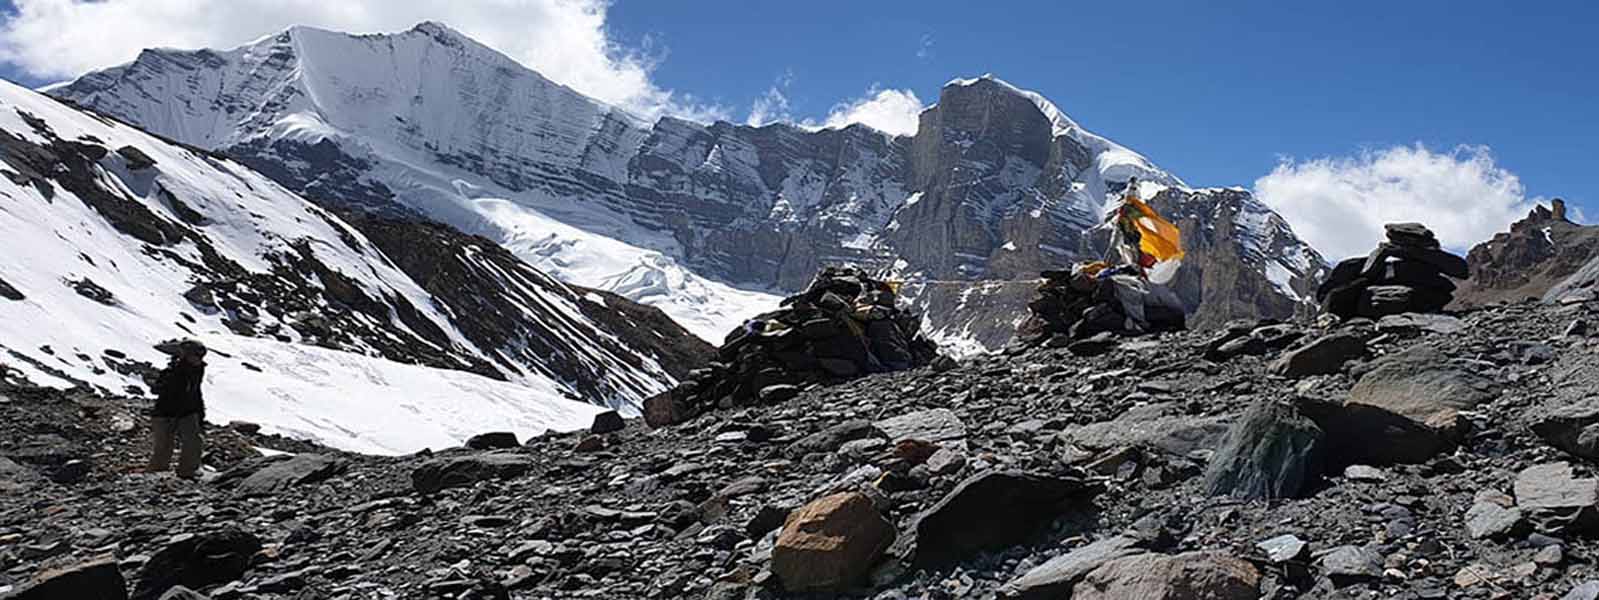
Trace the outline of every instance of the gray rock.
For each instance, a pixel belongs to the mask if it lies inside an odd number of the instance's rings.
[[[1352,584],[1379,579],[1383,574],[1382,556],[1376,552],[1367,548],[1346,545],[1331,549],[1319,557],[1316,562],[1324,575],[1332,580],[1334,584],[1340,587]]]
[[[275,494],[293,487],[312,484],[327,480],[343,472],[347,465],[344,461],[334,457],[316,454],[302,454],[273,461],[244,478],[234,489],[235,494],[241,496],[254,496]]]
[[[1382,470],[1372,466],[1355,464],[1347,466],[1343,472],[1343,476],[1347,479],[1355,481],[1377,482],[1386,481],[1388,477]]]
[[[1278,564],[1299,559],[1305,554],[1308,548],[1307,542],[1292,534],[1284,534],[1257,543],[1256,547],[1263,551],[1271,563]]]
[[[126,583],[114,558],[104,558],[63,568],[42,570],[19,589],[4,597],[8,600],[126,600],[128,596]]]
[[[1465,526],[1470,537],[1474,539],[1499,538],[1509,536],[1522,521],[1521,509],[1507,508],[1491,502],[1477,502],[1467,512]]]
[[[181,586],[175,586],[160,597],[160,600],[210,600],[210,597],[185,587]]]
[[[1093,571],[1109,561],[1142,553],[1140,540],[1125,536],[1115,536],[1093,542],[1051,559],[1007,583],[1001,591],[1006,597],[1024,600],[1042,600],[1066,597],[1070,594],[1072,586]]]
[[[1254,600],[1259,598],[1260,572],[1246,561],[1215,551],[1198,551],[1171,556],[1159,554],[1142,554],[1117,559],[1100,566],[1073,587],[1070,597],[1074,600],[1127,600],[1131,599],[1172,600],[1204,599],[1209,600]]]
[[[525,455],[504,453],[483,453],[485,454],[449,456],[428,460],[412,471],[413,489],[423,494],[432,493],[445,488],[469,485],[486,479],[506,479],[519,476],[531,470],[535,463],[533,458]]]
[[[1561,597],[1561,600],[1599,600],[1599,581],[1588,581],[1573,588],[1568,593]]]
[[[791,444],[787,450],[791,456],[800,456],[813,453],[832,453],[838,450],[844,443],[869,437],[875,433],[872,422],[863,420],[853,420],[837,424],[803,438]]]
[[[1261,400],[1252,405],[1229,432],[1225,443],[1212,461],[1205,475],[1205,491],[1212,496],[1222,495],[1251,499],[1296,497],[1322,473],[1322,429],[1314,422],[1300,413],[1293,405],[1269,400]]]
[[[1441,413],[1473,409],[1497,396],[1492,379],[1465,367],[1452,363],[1447,355],[1434,345],[1418,345],[1399,353],[1379,359],[1370,371],[1364,374],[1350,391],[1348,403],[1379,407],[1421,423],[1427,422]]]
[[[1455,316],[1432,313],[1404,313],[1400,314],[1384,316],[1377,321],[1376,327],[1378,331],[1383,333],[1396,332],[1425,332],[1446,335],[1458,333],[1465,328],[1465,323]]]
[[[1058,436],[1060,440],[1091,450],[1106,450],[1119,447],[1136,446],[1156,449],[1173,454],[1185,456],[1197,450],[1215,450],[1220,446],[1228,430],[1225,417],[1202,417],[1186,415],[1177,404],[1156,404],[1132,408],[1111,421],[1091,424],[1064,431]]]
[[[1281,376],[1294,378],[1338,373],[1346,362],[1359,358],[1366,353],[1366,342],[1360,336],[1349,333],[1334,333],[1322,337],[1302,347],[1285,354],[1272,365],[1272,371]]]
[[[1531,466],[1518,474],[1514,486],[1514,491],[1518,505],[1528,520],[1542,533],[1582,533],[1594,531],[1599,524],[1599,479],[1576,478],[1569,463],[1557,462]]]
[[[964,424],[954,412],[948,409],[939,408],[919,411],[877,421],[872,425],[893,443],[911,439],[933,442],[942,445],[956,444],[963,446],[967,432]]]
[[[1537,435],[1551,445],[1580,458],[1599,459],[1599,395],[1567,404],[1560,404],[1536,417],[1530,428]]]

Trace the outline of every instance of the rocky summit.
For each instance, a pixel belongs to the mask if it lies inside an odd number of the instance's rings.
[[[1238,323],[1221,332],[1169,332],[1111,340],[1103,353],[1084,355],[1046,346],[834,382],[799,384],[782,398],[698,414],[663,428],[603,414],[592,431],[544,434],[524,441],[490,432],[471,445],[394,458],[349,454],[237,427],[212,427],[207,475],[197,483],[131,472],[141,457],[141,417],[134,402],[12,386],[0,395],[0,593],[9,598],[502,598],[1414,598],[1587,598],[1599,587],[1599,470],[1595,472],[1599,339],[1569,329],[1599,317],[1599,303],[1507,304],[1452,314],[1403,314],[1318,324]],[[255,447],[290,452],[262,458]]]

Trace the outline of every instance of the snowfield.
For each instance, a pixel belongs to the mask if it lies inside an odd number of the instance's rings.
[[[23,144],[49,146],[53,138],[91,143],[112,150],[91,166],[94,186],[116,197],[117,205],[148,212],[154,221],[194,233],[190,237],[153,245],[119,230],[101,212],[57,182],[18,183],[20,166],[0,163],[0,256],[0,279],[24,297],[0,301],[0,374],[8,369],[37,384],[58,387],[81,385],[112,393],[143,394],[143,380],[118,368],[134,362],[166,363],[155,342],[193,336],[216,348],[207,377],[208,419],[217,423],[239,418],[261,424],[265,430],[313,439],[334,447],[361,452],[398,453],[458,444],[471,434],[507,429],[525,436],[548,429],[586,428],[601,407],[577,402],[562,383],[535,373],[505,383],[470,373],[400,364],[378,358],[376,349],[356,346],[345,352],[305,346],[292,326],[279,328],[283,341],[236,336],[223,324],[231,311],[193,305],[182,296],[199,278],[206,248],[251,273],[272,273],[269,254],[290,252],[296,243],[308,245],[313,256],[372,297],[407,303],[449,339],[453,352],[481,355],[432,303],[427,293],[359,234],[319,208],[245,167],[163,142],[133,128],[85,114],[13,84],[0,81],[0,131]],[[155,161],[155,167],[139,168],[115,151],[129,145]],[[416,333],[397,319],[372,325],[397,337]],[[200,224],[184,225],[184,209],[204,216]],[[262,310],[261,325],[282,324],[279,318]]]

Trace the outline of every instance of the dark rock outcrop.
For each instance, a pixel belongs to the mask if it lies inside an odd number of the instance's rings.
[[[1020,543],[1036,532],[1040,526],[1067,512],[1087,510],[1087,501],[1102,491],[1102,487],[1082,479],[1021,472],[989,472],[976,475],[962,482],[937,503],[916,516],[912,526],[895,545],[895,554],[920,567],[936,567],[960,560],[980,551]],[[1083,504],[1071,507],[1075,501]]]
[[[1223,495],[1249,499],[1293,498],[1304,492],[1322,474],[1324,445],[1322,428],[1291,404],[1268,400],[1256,402],[1232,427],[1225,443],[1212,461],[1205,477],[1207,492],[1212,495]]]
[[[430,493],[451,487],[463,486],[490,479],[505,479],[519,476],[529,471],[533,466],[534,461],[525,455],[508,453],[486,453],[482,454],[448,456],[432,459],[418,466],[411,474],[412,487],[419,493]]]
[[[249,568],[251,559],[262,547],[262,541],[253,534],[237,529],[225,529],[218,531],[199,534],[172,543],[152,556],[139,570],[132,596],[132,600],[155,600],[174,586],[180,586],[199,589],[236,580]]]

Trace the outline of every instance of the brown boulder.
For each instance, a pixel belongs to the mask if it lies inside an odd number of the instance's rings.
[[[777,539],[772,559],[772,570],[788,591],[842,591],[860,582],[895,539],[895,527],[883,517],[867,496],[853,491],[820,498],[794,511],[787,519]]]

